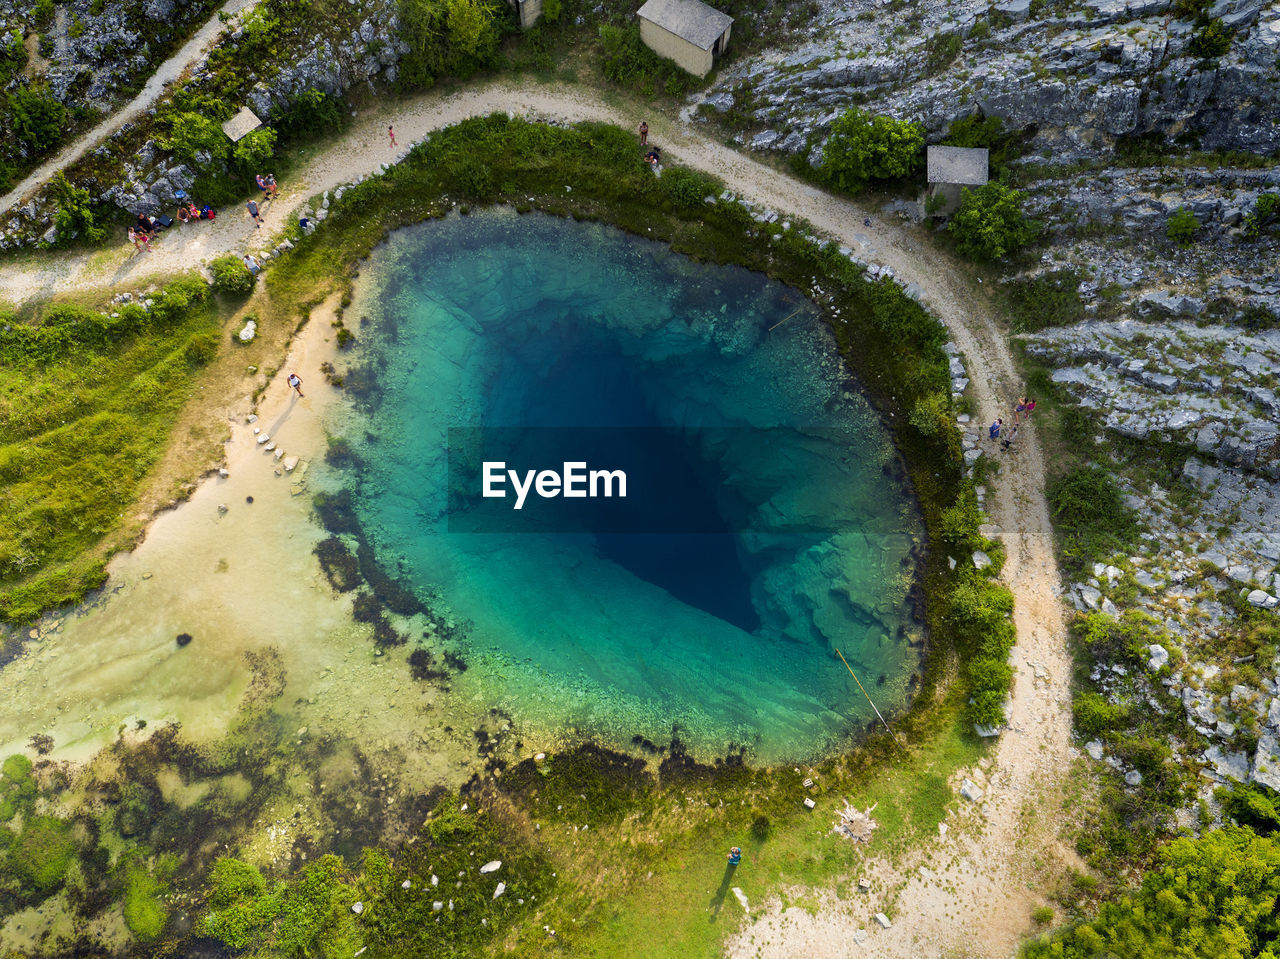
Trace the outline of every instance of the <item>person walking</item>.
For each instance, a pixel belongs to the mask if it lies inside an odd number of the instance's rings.
[[[1018,400],[1014,410],[1015,418],[1015,425],[1019,422],[1021,418],[1026,411],[1028,402],[1027,398],[1024,396]]]
[[[398,146],[394,130],[392,125],[388,125],[389,144],[392,149]]]
[[[249,200],[246,205],[249,214],[254,221],[257,228],[261,228],[263,222],[260,213],[258,204],[253,200]]]
[[[268,187],[265,177],[260,173],[255,176],[255,181],[262,194],[262,199],[265,201],[268,197]]]
[[[647,146],[647,141],[649,130],[647,121],[642,121],[639,127],[640,144],[642,147]]]
[[[299,397],[303,397],[303,393],[301,389],[302,382],[299,376],[295,373],[290,373],[287,379],[288,386],[295,390]]]
[[[278,188],[273,172],[266,175],[266,181],[268,189],[267,199],[275,200]]]
[[[1020,426],[1016,422],[1007,433],[1001,443],[1001,451],[1008,451],[1016,437]]]

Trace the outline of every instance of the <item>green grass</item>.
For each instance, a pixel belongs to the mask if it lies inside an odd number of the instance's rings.
[[[0,514],[0,622],[23,623],[49,607],[76,599],[103,580],[102,554],[93,552],[115,530],[164,446],[177,412],[190,394],[192,376],[215,353],[219,314],[207,298],[207,286],[197,278],[176,280],[155,296],[150,312],[135,304],[120,306],[114,318],[85,307],[65,304],[43,308],[24,321],[10,315],[0,319],[9,329],[0,332]]]
[[[755,912],[787,886],[830,889],[846,899],[868,857],[901,857],[936,834],[954,797],[946,780],[956,769],[974,763],[985,751],[965,730],[957,704],[948,711],[952,719],[936,736],[891,761],[846,781],[838,771],[815,771],[817,809],[804,810],[802,777],[783,769],[770,774],[765,796],[751,789],[744,798],[727,789],[718,790],[709,806],[701,791],[694,791],[696,803],[677,805],[687,790],[674,786],[660,791],[648,816],[629,819],[621,827],[602,830],[588,854],[571,844],[569,832],[557,858],[574,856],[583,875],[561,886],[589,891],[566,903],[557,930],[573,955],[587,957],[631,956],[637,959],[688,959],[720,956],[722,939],[741,925],[745,915],[729,887],[741,887]],[[876,806],[873,817],[879,824],[869,845],[859,845],[832,834],[831,827],[845,797],[857,808]],[[753,803],[770,802],[780,809],[769,816],[769,836],[761,842],[752,836]],[[723,888],[727,850],[735,844],[744,848],[743,861]],[[607,871],[611,879],[595,878],[590,874]]]
[[[167,883],[147,869],[145,864],[131,860],[124,865],[124,890],[123,911],[126,924],[139,940],[148,941],[155,939],[163,932],[168,920],[168,911],[161,898],[167,891]],[[166,870],[163,864],[155,870],[163,875]]]

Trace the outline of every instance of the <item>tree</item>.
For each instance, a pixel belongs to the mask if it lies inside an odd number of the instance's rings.
[[[234,147],[234,159],[237,166],[247,175],[264,172],[263,167],[273,156],[277,138],[275,131],[269,127],[261,127],[244,136]]]
[[[1199,28],[1188,46],[1188,50],[1192,55],[1202,59],[1212,59],[1223,55],[1230,49],[1232,34],[1222,20],[1216,18],[1211,20],[1202,20],[1199,24]]]
[[[919,123],[882,116],[871,117],[856,107],[845,112],[832,124],[831,133],[824,147],[819,172],[824,179],[839,189],[855,193],[871,180],[884,180],[905,177],[918,168],[924,142],[924,130]]]
[[[1131,959],[1165,959],[1169,957],[1213,957],[1217,959],[1276,959],[1275,944],[1280,936],[1280,919],[1275,908],[1280,894],[1280,844],[1243,827],[1230,827],[1197,837],[1174,840],[1159,852],[1159,865],[1144,877],[1141,887],[1128,896],[1104,905],[1095,920],[1029,944],[1023,955],[1029,959],[1086,959],[1121,956]]]
[[[48,86],[32,84],[20,87],[9,96],[9,104],[14,130],[21,142],[34,153],[43,153],[55,144],[61,136],[66,122],[67,112],[65,107],[49,93]]]
[[[160,143],[164,148],[187,161],[197,161],[197,154],[206,153],[213,160],[226,159],[230,142],[217,121],[203,114],[192,112],[182,112],[169,118],[170,134]]]
[[[1169,239],[1184,247],[1190,246],[1194,241],[1194,237],[1200,226],[1198,219],[1192,211],[1185,207],[1181,207],[1170,216],[1167,221],[1166,234]]]
[[[964,189],[960,206],[948,228],[956,239],[958,249],[962,254],[975,260],[988,261],[999,259],[1020,249],[1036,236],[1036,224],[1024,216],[1021,205],[1021,193],[998,183],[991,182],[975,190]]]

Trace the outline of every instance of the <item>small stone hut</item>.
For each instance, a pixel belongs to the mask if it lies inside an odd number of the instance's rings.
[[[948,214],[954,212],[959,206],[963,187],[977,187],[987,184],[989,177],[988,172],[989,152],[987,148],[967,148],[947,146],[928,146],[927,151],[927,178],[931,197],[943,197],[945,201],[937,213]]]
[[[249,133],[257,129],[262,125],[261,121],[249,107],[245,106],[240,109],[233,117],[222,124],[223,131],[233,142],[237,142]]]
[[[733,18],[698,0],[648,0],[638,11],[642,41],[660,56],[671,59],[688,72],[699,77],[705,77],[712,68],[715,58],[724,51],[730,36]]]

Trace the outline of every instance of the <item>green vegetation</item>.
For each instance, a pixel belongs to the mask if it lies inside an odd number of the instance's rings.
[[[64,246],[77,239],[89,244],[98,244],[105,241],[108,231],[96,223],[96,215],[91,205],[89,190],[74,187],[59,170],[50,181],[49,195],[57,207],[54,218],[57,235],[56,244]]]
[[[630,24],[624,27],[606,26],[601,28],[604,76],[611,82],[639,90],[643,95],[651,97],[660,92],[670,96],[681,96],[695,85],[697,80],[672,61],[658,56],[642,42],[638,26]]]
[[[160,875],[154,875],[143,862],[131,858],[123,864],[124,880],[123,912],[126,924],[132,933],[141,941],[150,941],[160,936],[168,921],[168,911],[162,900],[168,884],[162,878],[173,866],[172,862],[160,864],[156,870]]]
[[[8,98],[10,119],[17,137],[26,148],[36,153],[43,153],[57,143],[62,136],[66,125],[67,115],[66,108],[50,94],[47,85],[29,84],[17,88]]]
[[[1000,725],[1005,720],[1003,704],[1012,680],[1012,670],[1008,663],[1008,654],[1016,637],[1011,618],[1013,599],[1008,590],[974,571],[965,574],[951,594],[946,619],[961,657],[972,702],[969,715],[972,721],[980,725]]]
[[[231,297],[244,297],[250,293],[254,285],[254,275],[240,258],[234,255],[226,255],[215,259],[210,264],[213,288],[216,292]]]
[[[1010,165],[1021,153],[1022,136],[1015,131],[1007,131],[1000,117],[989,117],[977,112],[953,122],[941,144],[960,147],[988,149],[990,175],[994,179],[1004,179]]]
[[[1247,828],[1230,827],[1195,838],[1178,839],[1158,851],[1156,867],[1146,874],[1139,890],[1103,906],[1096,918],[1027,945],[1022,953],[1025,959],[1097,959],[1122,956],[1128,959],[1164,959],[1175,956],[1215,957],[1219,959],[1269,959],[1275,955],[1274,946],[1280,939],[1280,918],[1275,907],[1280,896],[1280,844],[1273,838],[1262,838]]]
[[[433,85],[436,80],[447,75],[467,77],[482,69],[496,64],[502,27],[507,16],[505,5],[483,0],[399,0],[401,36],[411,47],[410,53],[400,62],[400,84],[407,88],[424,88]]]
[[[950,66],[959,55],[963,47],[963,41],[959,34],[948,32],[942,32],[930,36],[926,41],[925,48],[926,56],[925,69],[926,75],[931,76],[942,72]]]
[[[0,37],[0,84],[7,85],[12,78],[22,71],[27,61],[27,55],[20,31],[14,30],[5,37]]]
[[[1229,787],[1220,788],[1215,792],[1225,814],[1241,825],[1250,827],[1260,835],[1270,836],[1280,829],[1280,795],[1270,788],[1258,783],[1234,783]]]
[[[1209,19],[1203,18],[1198,24],[1198,28],[1188,47],[1188,51],[1194,56],[1207,60],[1222,56],[1229,50],[1233,35],[1220,18]]]
[[[49,893],[60,887],[77,850],[70,823],[52,816],[30,816],[10,851],[11,867],[36,890],[42,893]]]
[[[920,124],[884,116],[872,117],[857,108],[851,108],[834,121],[817,171],[821,179],[840,190],[856,193],[872,181],[904,178],[918,170],[923,157],[924,133]]]
[[[1280,220],[1280,195],[1271,191],[1259,194],[1253,208],[1245,218],[1243,225],[1243,232],[1246,239],[1257,240],[1263,233],[1271,230]]]
[[[49,607],[75,600],[103,581],[102,557],[92,550],[118,526],[125,504],[130,503],[163,445],[174,416],[187,395],[189,376],[216,353],[217,317],[207,301],[208,287],[197,277],[183,277],[153,295],[150,310],[136,303],[121,304],[113,315],[69,304],[48,306],[30,323],[8,315],[0,326],[0,483],[8,494],[0,504],[0,621],[23,622]]]
[[[178,113],[167,118],[169,130],[168,136],[160,141],[160,145],[185,161],[195,162],[199,154],[203,153],[215,160],[225,159],[231,146],[221,127],[221,122],[229,118],[231,114],[229,110],[223,110],[213,114],[198,112],[186,112]]]
[[[974,190],[964,188],[960,206],[948,227],[955,239],[957,248],[961,254],[978,261],[993,261],[1017,252],[1036,237],[1037,229],[1035,222],[1025,217],[1021,205],[1022,194],[996,182],[990,182]]]
[[[12,755],[5,760],[0,775],[0,822],[10,822],[18,812],[29,814],[33,808],[37,790],[32,774],[33,764],[28,758],[22,755]]]
[[[1181,246],[1186,247],[1191,245],[1200,226],[1198,219],[1192,211],[1185,207],[1181,207],[1167,218],[1166,234],[1168,238]]]
[[[1006,287],[1011,308],[1013,332],[1018,333],[1032,333],[1049,327],[1073,325],[1085,319],[1084,304],[1079,294],[1080,274],[1069,268],[1036,275],[1032,278],[1012,280]]]
[[[1119,489],[1111,475],[1096,465],[1075,468],[1051,481],[1047,487],[1049,505],[1060,541],[1064,567],[1069,575],[1077,575],[1093,562],[1110,558],[1113,554],[1125,551],[1136,541],[1138,527],[1133,513],[1124,503]]]

